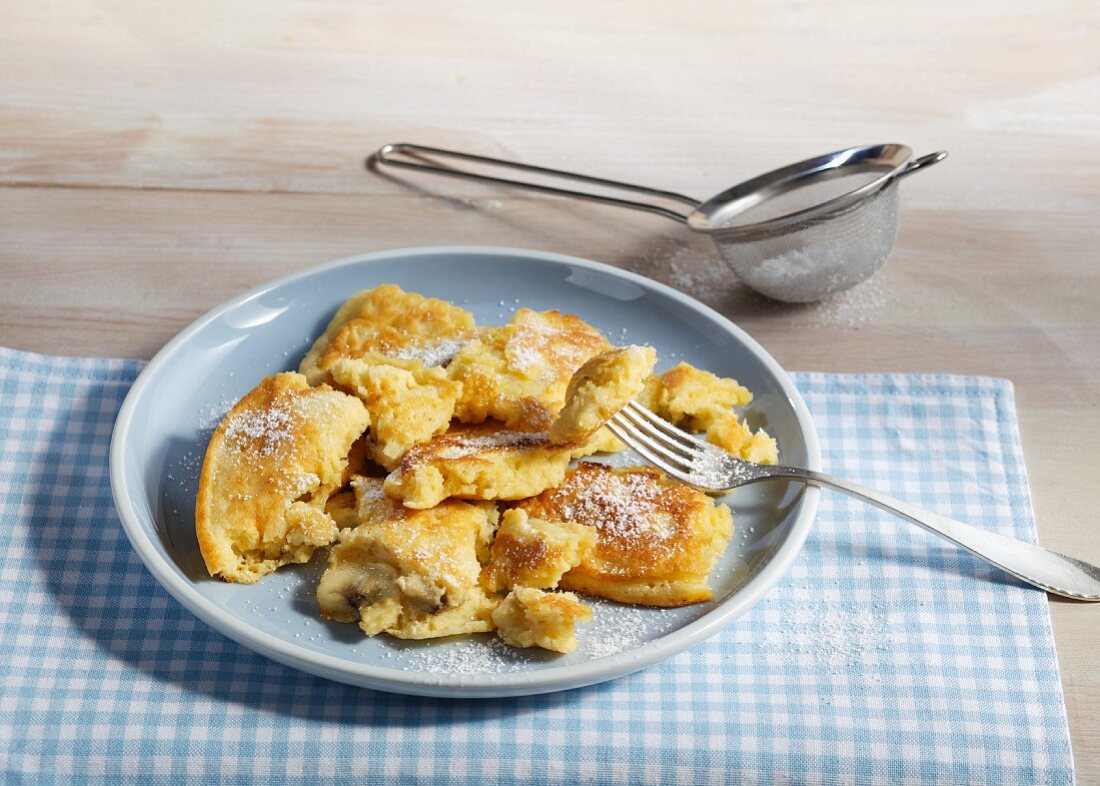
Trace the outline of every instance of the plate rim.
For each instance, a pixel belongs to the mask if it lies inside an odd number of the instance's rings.
[[[793,411],[806,443],[808,469],[821,470],[820,441],[811,415],[793,380],[764,347],[730,319],[688,295],[653,279],[604,263],[558,253],[510,247],[475,245],[437,245],[397,248],[352,255],[300,270],[258,285],[219,304],[190,323],[156,352],[134,381],[115,420],[110,447],[109,470],[113,500],[127,538],[152,577],[187,610],[215,630],[252,651],[296,669],[339,682],[388,692],[445,698],[485,698],[541,694],[586,686],[627,675],[667,659],[710,637],[748,611],[776,585],[800,553],[819,506],[820,490],[807,484],[801,491],[802,505],[787,536],[770,561],[755,574],[744,588],[699,618],[659,638],[610,656],[535,671],[437,675],[351,661],[297,645],[251,626],[245,626],[200,593],[171,560],[161,556],[135,508],[125,474],[125,450],[135,410],[154,376],[181,345],[220,316],[274,289],[340,267],[378,264],[412,256],[493,256],[584,268],[634,283],[680,303],[735,335],[776,378]]]

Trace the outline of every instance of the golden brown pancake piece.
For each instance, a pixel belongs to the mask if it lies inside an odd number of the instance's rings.
[[[386,479],[384,488],[387,495],[402,500],[406,507],[421,509],[431,508],[450,497],[492,500],[514,500],[532,496],[560,482],[572,457],[585,450],[581,446],[551,444],[545,432],[514,431],[496,422],[458,427],[408,451],[398,466]]]
[[[732,516],[728,507],[687,486],[670,481],[654,469],[643,467],[619,469],[591,463],[583,463],[568,472],[563,484],[517,505],[531,516],[550,521],[568,521],[595,527],[599,533],[596,546],[579,565],[565,574],[558,585],[562,588],[628,603],[657,606],[679,606],[711,599],[713,594],[707,583],[707,575],[732,536]]]
[[[564,408],[560,412],[549,430],[550,439],[556,443],[581,442],[590,438],[617,412],[639,394],[656,361],[656,352],[652,347],[631,345],[627,347],[608,350],[587,361],[571,378],[567,388]]]
[[[545,589],[554,589],[566,571],[580,564],[596,544],[597,533],[594,528],[570,522],[551,522],[529,517],[525,510],[511,509],[504,512],[490,551],[490,560],[481,573],[481,585],[489,592],[505,591],[517,586]]]
[[[659,376],[657,386],[649,389],[647,404],[652,403],[671,419],[680,421],[710,407],[734,408],[744,406],[752,401],[752,393],[733,379],[719,377],[710,372],[696,368],[687,363],[682,362]]]
[[[252,583],[283,564],[307,562],[315,548],[333,541],[338,527],[324,509],[329,496],[340,486],[351,446],[367,427],[370,419],[360,400],[324,386],[312,389],[301,374],[283,373],[266,378],[231,409],[212,436],[203,465],[196,505],[196,535],[209,573],[233,582]]]
[[[574,633],[575,622],[592,620],[592,611],[571,592],[548,592],[528,587],[518,587],[509,593],[492,614],[492,619],[502,640],[515,647],[527,647],[536,646],[563,653],[574,651],[577,643]]]
[[[743,459],[763,464],[775,464],[778,460],[778,448],[774,439],[761,429],[754,433],[744,425],[732,409],[746,405],[752,400],[752,394],[733,379],[723,378],[685,363],[681,363],[659,376],[653,375],[647,378],[642,392],[638,397],[639,402],[657,414],[676,425],[695,431],[705,432],[708,441]]]
[[[300,368],[312,384],[327,382],[358,396],[366,405],[372,424],[368,448],[371,459],[391,470],[409,448],[447,430],[462,385],[449,379],[443,366],[475,334],[476,328],[472,314],[444,301],[407,292],[394,285],[385,285],[358,293],[343,306],[303,360]]]
[[[351,529],[358,525],[357,505],[354,492],[350,490],[343,490],[332,495],[325,504],[325,512],[334,522],[338,529]]]
[[[471,313],[444,301],[405,291],[392,283],[356,294],[340,308],[322,336],[317,340],[302,362],[300,370],[312,384],[335,381],[330,373],[333,364],[340,359],[387,363],[413,369],[443,365],[475,334],[476,326]]]
[[[340,385],[352,391],[364,402],[371,417],[370,437],[367,446],[370,457],[384,468],[391,470],[397,466],[402,456],[413,446],[425,442],[447,430],[462,384],[449,380],[444,369],[438,367],[409,369],[384,363],[369,364],[360,360],[339,359],[333,363],[330,373]]]
[[[420,639],[493,630],[491,615],[497,603],[481,589],[478,580],[481,569],[478,553],[485,556],[498,515],[492,503],[446,502],[430,510],[412,511],[384,496],[379,479],[356,477],[352,483],[357,499],[358,527],[341,532],[339,543],[330,550],[328,567],[318,584],[317,599],[323,616],[342,622],[357,622],[366,635],[386,632],[399,638]]]
[[[451,378],[462,383],[463,389],[455,410],[455,417],[466,423],[479,423],[491,418],[501,421],[512,428],[530,431],[546,431],[564,404],[566,388],[573,373],[592,357],[611,347],[602,334],[576,316],[554,310],[539,312],[524,308],[517,311],[507,325],[483,329],[475,340],[464,346],[447,368]]]

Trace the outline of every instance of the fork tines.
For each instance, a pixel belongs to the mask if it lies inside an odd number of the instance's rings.
[[[705,459],[717,451],[714,447],[665,421],[636,402],[631,402],[608,421],[607,425],[614,434],[644,459],[676,479],[691,485],[704,486],[695,470],[699,461]]]

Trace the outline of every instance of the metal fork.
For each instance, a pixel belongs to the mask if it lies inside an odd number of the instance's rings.
[[[636,402],[631,402],[608,421],[607,426],[617,437],[642,458],[674,478],[709,493],[723,493],[740,486],[771,479],[795,480],[840,491],[894,514],[946,539],[1023,581],[1056,595],[1084,601],[1100,601],[1100,567],[1061,554],[1042,547],[971,526],[909,504],[879,492],[819,472],[795,467],[760,465],[739,459],[667,422]]]

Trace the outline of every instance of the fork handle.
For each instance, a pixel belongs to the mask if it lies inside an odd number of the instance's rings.
[[[756,479],[787,478],[833,489],[863,500],[881,509],[899,516],[934,534],[938,535],[1018,578],[1050,593],[1079,600],[1100,601],[1100,567],[1067,556],[1042,547],[972,526],[915,506],[874,490],[818,472],[793,467],[774,466],[758,468],[762,471]]]

